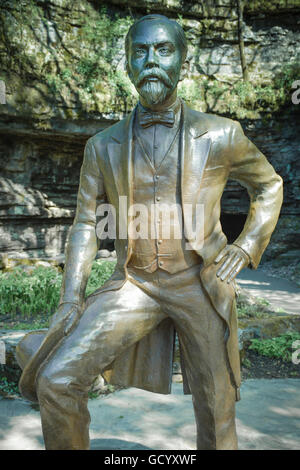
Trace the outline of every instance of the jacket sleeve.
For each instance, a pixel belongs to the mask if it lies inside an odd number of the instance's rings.
[[[82,304],[84,297],[87,281],[90,274],[92,263],[97,253],[98,245],[96,234],[96,212],[97,208],[101,202],[106,200],[103,179],[99,166],[97,162],[95,149],[93,143],[89,140],[85,146],[83,163],[81,168],[79,188],[77,199],[77,207],[74,222],[70,232],[66,249],[66,257],[60,302],[73,302]]]
[[[276,225],[279,215],[283,198],[283,187],[282,178],[277,174],[272,166],[265,157],[249,139],[245,136],[239,123],[234,122],[231,135],[230,150],[230,160],[231,162],[229,178],[236,180],[247,189],[250,199],[250,205],[244,229],[234,243],[240,247],[249,255],[251,262],[251,267],[256,269],[259,263],[263,253],[269,242]]]

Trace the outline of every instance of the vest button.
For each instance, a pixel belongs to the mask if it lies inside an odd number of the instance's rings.
[[[155,175],[155,179],[158,180],[160,176],[159,175]]]
[[[163,261],[160,261],[159,264],[159,266],[163,266]]]
[[[157,196],[159,197],[156,197],[156,201],[160,201],[161,197]]]
[[[158,240],[158,244],[162,244],[162,240]]]

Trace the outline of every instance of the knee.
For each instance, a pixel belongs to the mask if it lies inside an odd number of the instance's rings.
[[[47,400],[48,401],[55,399],[57,395],[64,394],[68,386],[67,380],[62,380],[62,378],[59,379],[56,374],[51,372],[47,366],[39,370],[36,380],[36,391],[39,402]]]

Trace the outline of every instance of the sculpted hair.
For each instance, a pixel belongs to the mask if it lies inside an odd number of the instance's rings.
[[[167,17],[163,15],[155,14],[151,14],[143,17],[138,20],[130,27],[125,39],[125,49],[126,57],[128,60],[129,46],[129,40],[133,33],[137,25],[145,21],[159,21],[167,23],[171,25],[174,30],[181,45],[182,49],[182,61],[184,62],[187,56],[187,52],[188,48],[187,46],[187,42],[183,28],[174,20],[172,20]]]

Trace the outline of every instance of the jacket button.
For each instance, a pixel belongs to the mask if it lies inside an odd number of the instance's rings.
[[[162,244],[162,240],[158,240],[158,244]]]
[[[160,201],[161,197],[157,196],[159,197],[156,197],[156,201]]]
[[[159,266],[163,266],[164,262],[163,264],[163,261],[160,261],[159,264]]]

